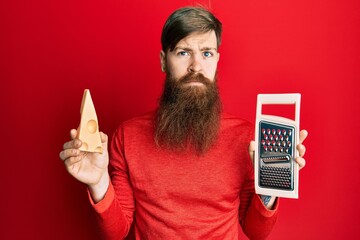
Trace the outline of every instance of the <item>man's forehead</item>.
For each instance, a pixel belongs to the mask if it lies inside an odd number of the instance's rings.
[[[180,40],[175,47],[176,48],[201,48],[212,49],[217,50],[217,39],[214,31],[208,31],[210,32],[203,33],[199,32],[195,32]]]

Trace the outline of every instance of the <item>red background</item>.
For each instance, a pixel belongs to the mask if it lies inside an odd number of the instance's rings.
[[[88,203],[84,185],[75,181],[66,171],[58,156],[64,142],[68,140],[69,130],[77,127],[80,119],[79,111],[84,88],[90,88],[97,111],[101,130],[111,135],[120,122],[154,108],[162,88],[164,76],[160,69],[159,58],[161,28],[166,18],[175,8],[200,2],[214,11],[223,23],[224,29],[219,68],[219,84],[225,110],[254,122],[255,118],[256,94],[261,93],[298,92],[302,94],[301,117],[301,127],[309,131],[306,156],[307,166],[300,173],[300,196],[299,200],[281,199],[280,217],[269,239],[360,239],[359,220],[360,209],[359,204],[360,169],[358,143],[360,117],[359,113],[360,47],[360,5],[358,0],[305,0],[299,1],[277,0],[240,1],[230,0],[196,1],[138,1],[105,0],[101,1],[44,1],[5,1],[0,2],[0,70],[1,143],[0,178],[1,188],[0,239],[96,239],[95,222]]]

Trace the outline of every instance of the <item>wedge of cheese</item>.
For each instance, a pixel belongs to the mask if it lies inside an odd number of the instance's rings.
[[[82,145],[80,148],[81,151],[93,152],[97,152],[102,153],[103,152],[101,141],[98,124],[98,121],[94,105],[89,90],[85,88],[84,92],[80,111],[81,117],[80,123],[77,132],[77,138],[82,141]]]

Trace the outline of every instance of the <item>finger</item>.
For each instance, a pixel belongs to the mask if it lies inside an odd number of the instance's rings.
[[[71,157],[66,159],[64,162],[65,165],[68,171],[70,170],[72,166],[78,162],[79,162],[84,158],[80,156],[74,156],[76,157]]]
[[[76,149],[80,148],[82,144],[81,140],[77,139],[74,139],[70,141],[64,143],[63,147],[64,151],[66,149],[71,149],[76,148]]]
[[[305,130],[301,130],[299,136],[299,143],[301,143],[305,140],[308,135],[308,132]]]
[[[76,157],[79,156],[80,152],[80,150],[76,149],[63,149],[65,150],[61,151],[59,155],[60,159],[64,161],[72,157]]]
[[[252,161],[254,161],[254,157],[255,145],[255,141],[251,141],[248,148],[249,154]]]
[[[75,139],[77,135],[77,130],[75,129],[71,129],[70,133],[70,137],[71,139]]]
[[[298,144],[297,147],[296,147],[299,153],[299,156],[302,157],[304,156],[306,151],[306,147],[302,144]]]
[[[306,164],[306,163],[305,159],[301,157],[297,157],[295,160],[298,164],[299,165],[299,169],[302,169]]]

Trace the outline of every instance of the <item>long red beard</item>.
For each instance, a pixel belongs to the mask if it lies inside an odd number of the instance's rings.
[[[173,79],[168,73],[167,75],[163,93],[160,99],[160,102],[155,121],[155,140],[158,145],[172,150],[179,151],[191,148],[200,154],[205,153],[212,145],[216,141],[218,133],[220,120],[221,104],[216,80],[212,82],[201,74],[190,73],[178,80]],[[203,86],[189,86],[185,83],[195,81],[203,83]]]

